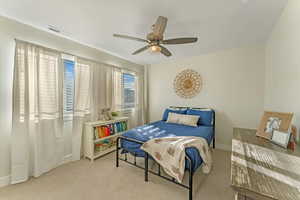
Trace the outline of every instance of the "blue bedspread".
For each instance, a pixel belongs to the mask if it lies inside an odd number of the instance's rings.
[[[210,145],[214,136],[213,130],[213,126],[202,126],[194,127],[176,124],[171,123],[167,123],[164,121],[158,121],[153,123],[152,123],[135,128],[130,130],[123,134],[124,137],[134,139],[143,142],[145,142],[153,138],[181,136],[197,136],[205,138]],[[136,154],[139,158],[144,156],[144,152],[140,148],[141,145],[139,144],[123,140],[121,140],[121,147],[125,150],[132,153]],[[192,160],[193,165],[192,167],[194,172],[203,162],[199,154],[198,150],[195,148],[187,148],[186,153]],[[189,165],[186,161],[186,168],[189,168]]]

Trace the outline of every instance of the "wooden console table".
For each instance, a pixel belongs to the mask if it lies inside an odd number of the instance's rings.
[[[282,148],[262,138],[256,137],[256,130],[248,129],[235,128],[233,133],[231,167],[231,183],[232,187],[236,192],[236,199],[239,200],[251,199],[256,200],[300,200],[300,148],[298,145],[295,152],[293,152]]]

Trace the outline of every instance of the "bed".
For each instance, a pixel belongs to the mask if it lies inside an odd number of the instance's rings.
[[[185,185],[177,182],[172,178],[167,177],[162,175],[159,164],[157,173],[149,170],[148,169],[148,160],[152,158],[148,154],[140,149],[141,145],[145,142],[149,140],[154,138],[180,136],[191,136],[202,137],[207,141],[210,146],[211,143],[214,149],[215,145],[215,113],[213,109],[200,108],[178,107],[169,107],[172,109],[166,109],[163,116],[162,120],[141,126],[135,128],[126,132],[121,136],[117,140],[116,166],[119,167],[119,159],[139,168],[142,168],[145,172],[145,181],[148,181],[148,173],[154,174],[174,183],[183,187],[189,189],[189,200],[192,200],[193,179],[193,175],[198,168],[201,167],[202,161],[201,157],[197,149],[193,148],[186,148],[186,156],[185,165],[186,169],[189,173],[189,184]],[[166,122],[167,117],[169,112],[183,113],[188,114],[199,114],[200,116],[201,123],[199,123],[197,127],[188,126],[179,124],[169,123]],[[136,161],[136,157],[143,157],[145,161],[144,167],[137,165]],[[128,153],[134,156],[134,162],[130,162],[127,158]],[[120,153],[125,154],[125,158],[120,158]]]

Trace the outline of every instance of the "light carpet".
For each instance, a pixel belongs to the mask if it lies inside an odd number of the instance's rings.
[[[0,188],[0,200],[94,200],[164,200],[168,199],[177,200],[188,200],[188,190],[160,178],[151,174],[149,176],[149,182],[144,182],[144,171],[120,161],[120,168],[115,168],[115,152],[103,157],[98,159],[92,163],[87,160],[83,160],[66,164],[57,168],[38,178],[31,178],[28,182]],[[211,173],[207,175],[203,174],[201,170],[198,169],[194,176],[194,200],[234,200],[233,192],[230,186],[230,152],[218,150],[213,150],[213,156],[214,164]],[[152,162],[151,167],[155,168]],[[139,163],[143,163],[141,159]]]

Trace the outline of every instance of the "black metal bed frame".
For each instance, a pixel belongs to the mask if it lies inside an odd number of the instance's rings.
[[[192,159],[187,155],[185,157],[187,161],[188,163],[189,161],[189,170],[188,168],[189,174],[189,184],[187,185],[177,182],[174,178],[170,178],[162,175],[161,172],[161,167],[157,162],[155,163],[159,166],[157,172],[150,170],[149,170],[148,166],[149,156],[147,152],[143,152],[145,153],[144,160],[144,167],[141,166],[137,164],[136,159],[137,156],[133,153],[132,153],[125,149],[125,158],[120,158],[119,153],[119,152],[122,148],[120,146],[120,139],[124,140],[137,143],[142,145],[144,143],[142,142],[134,139],[123,137],[125,136],[120,136],[117,138],[116,145],[116,167],[119,167],[119,160],[121,160],[127,163],[136,167],[144,170],[144,178],[145,182],[148,182],[148,174],[150,173],[158,176],[168,181],[176,184],[180,186],[189,190],[189,200],[193,200],[193,176],[195,171],[192,170],[193,163]],[[169,108],[184,109],[210,109],[213,113],[213,125],[212,123],[213,131],[213,148],[215,148],[215,112],[213,109],[209,108],[198,108],[182,107],[178,107],[172,106]],[[134,162],[132,162],[128,161],[127,154],[129,153],[134,156]]]

